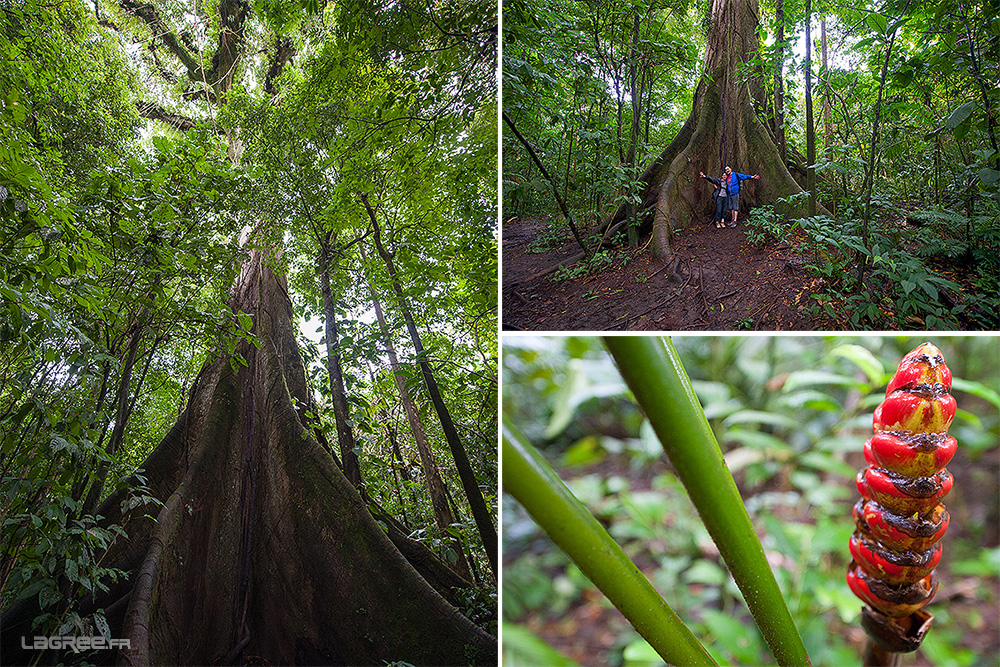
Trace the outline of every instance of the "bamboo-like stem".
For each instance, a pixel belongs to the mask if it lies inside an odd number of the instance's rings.
[[[503,486],[528,512],[562,550],[579,566],[581,570],[610,600],[667,663],[675,665],[698,665],[711,666],[717,664],[697,639],[608,533],[562,482],[545,460],[505,417],[503,423],[502,450]]]
[[[779,665],[811,665],[802,640],[795,626],[732,476],[727,468],[720,448],[675,349],[669,339],[632,336],[604,337],[605,344],[612,354],[622,375],[647,417],[746,601],[748,607]]]

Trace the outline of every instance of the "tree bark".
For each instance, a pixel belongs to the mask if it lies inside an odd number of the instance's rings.
[[[774,83],[774,129],[775,141],[782,163],[787,165],[787,157],[785,135],[783,76],[783,68],[785,60],[785,22],[783,0],[776,0],[776,20],[777,26]]]
[[[360,465],[356,450],[356,443],[349,422],[349,409],[342,370],[336,310],[336,302],[331,286],[331,256],[336,239],[335,235],[328,234],[321,242],[317,267],[320,278],[325,324],[325,337],[327,352],[327,365],[329,384],[332,399],[343,471],[348,480],[365,495],[361,483]]]
[[[811,0],[806,0],[805,49],[805,90],[807,162],[807,189],[809,193],[808,204],[808,212],[810,216],[815,216],[817,203],[816,198],[815,157],[815,131],[813,113],[812,88],[811,37]]]
[[[494,576],[498,576],[497,563],[497,533],[466,453],[441,394],[429,364],[418,332],[411,314],[390,254],[386,250],[381,241],[381,233],[375,212],[363,192],[360,197],[373,225],[374,239],[379,256],[386,265],[400,309],[417,356],[418,362],[425,385],[440,421],[466,495]]]
[[[436,524],[443,539],[450,544],[457,556],[455,565],[458,572],[462,577],[471,580],[468,563],[459,540],[447,532],[451,524],[456,521],[448,505],[446,489],[441,477],[417,407],[406,386],[402,371],[380,301],[370,278],[368,284],[369,289],[392,372],[417,448],[427,485]],[[394,438],[392,442],[397,457],[402,460]],[[367,263],[363,246],[359,246],[363,260]]]
[[[758,78],[741,79],[740,67],[754,59],[758,51],[757,24],[758,9],[757,0],[712,0],[712,25],[706,49],[704,71],[695,92],[691,114],[673,140],[638,179],[645,183],[640,211],[652,225],[652,247],[655,255],[666,263],[671,257],[670,240],[673,232],[711,218],[712,204],[709,193],[698,176],[699,172],[718,173],[723,169],[723,127],[726,134],[726,162],[735,171],[760,174],[761,180],[747,183],[740,190],[741,209],[746,209],[803,191],[782,160],[773,139],[757,114],[756,107],[763,108],[763,89]],[[622,204],[604,223],[606,228],[626,218],[626,205]],[[806,205],[793,205],[782,212],[790,217],[801,217],[807,213]]]
[[[259,349],[242,342],[238,350],[250,365],[234,369],[225,357],[205,366],[183,415],[143,465],[153,495],[165,502],[155,521],[146,518],[148,507],[121,513],[126,491],[116,491],[98,509],[108,522],[123,525],[127,533],[107,550],[102,564],[126,570],[129,576],[93,601],[95,608],[106,608],[112,637],[129,639],[132,647],[117,657],[126,664],[219,664],[227,661],[266,664],[382,664],[399,660],[428,665],[497,664],[496,641],[447,604],[398,552],[332,458],[311,436],[295,406],[309,403],[305,374],[293,333],[291,308],[284,283],[266,267],[259,252],[254,252],[231,291],[233,310],[253,313]],[[29,597],[5,611],[0,621],[0,645],[5,663],[29,662],[36,657],[20,648],[21,635],[31,635],[31,622],[38,612],[37,600]]]
[[[826,160],[832,160],[833,154],[832,148],[833,138],[832,122],[831,117],[832,112],[831,93],[831,85],[828,59],[826,22],[825,15],[821,20],[821,37],[822,63],[824,82],[823,118],[824,132],[824,151]]]

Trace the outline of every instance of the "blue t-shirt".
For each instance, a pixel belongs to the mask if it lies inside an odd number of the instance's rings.
[[[742,173],[732,172],[727,180],[728,180],[727,187],[727,194],[732,195],[738,194],[740,189],[740,181],[752,178],[752,176],[743,174]],[[725,175],[722,176],[725,180]]]

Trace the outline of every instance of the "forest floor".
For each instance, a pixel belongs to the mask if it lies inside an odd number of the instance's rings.
[[[716,229],[709,219],[676,235],[675,252],[680,259],[676,276],[645,247],[648,237],[642,239],[638,251],[614,250],[610,266],[594,274],[559,280],[540,273],[579,251],[579,246],[569,237],[557,248],[531,253],[528,246],[551,225],[549,221],[512,219],[503,224],[503,329],[508,330],[573,330],[584,331],[634,330],[812,330],[837,328],[824,317],[811,315],[809,307],[817,302],[810,296],[824,292],[824,281],[809,274],[805,267],[810,258],[802,256],[793,245],[771,242],[759,248],[748,243],[742,217],[735,228]]]

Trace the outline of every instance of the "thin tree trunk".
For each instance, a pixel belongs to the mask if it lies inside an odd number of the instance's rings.
[[[783,69],[785,58],[785,22],[783,0],[776,0],[776,18],[777,26],[774,84],[774,128],[775,142],[783,165],[787,165],[787,156],[786,151],[783,90]]]
[[[148,308],[138,318],[127,349],[127,353],[116,393],[116,415],[113,429],[105,450],[109,457],[114,457],[123,438],[127,421],[131,379],[139,344],[149,316]],[[80,515],[92,514],[100,499],[105,481],[110,468],[110,463],[105,460],[101,460],[94,478],[82,507]]]
[[[343,377],[339,341],[339,331],[337,323],[336,302],[331,286],[331,255],[337,237],[329,232],[322,241],[318,256],[318,271],[320,279],[325,323],[325,336],[327,352],[327,366],[330,392],[332,397],[339,446],[344,474],[352,484],[364,494],[361,483],[360,466],[353,432],[349,424],[349,409]]]
[[[881,74],[874,119],[872,125],[872,135],[869,156],[864,185],[864,213],[862,223],[862,244],[866,251],[869,247],[869,233],[871,206],[871,194],[874,175],[882,102],[888,68],[895,39],[898,32],[898,27],[890,38],[887,48]],[[856,253],[857,259],[857,274],[856,291],[860,292],[863,288],[864,277],[868,261],[868,255],[860,251]],[[911,0],[908,0],[901,14],[905,14]]]
[[[521,134],[507,114],[503,112],[502,116],[504,121],[518,140],[525,148],[532,160],[539,169],[543,176],[549,183],[555,198],[565,219],[568,224],[575,239],[586,255],[588,259],[592,256],[593,252],[585,243],[565,202],[559,193],[557,185],[540,160],[533,148]]]
[[[380,301],[372,283],[369,278],[368,286],[397,388],[418,450],[430,497],[436,524],[443,539],[450,543],[457,555],[455,566],[460,575],[471,580],[468,564],[459,540],[447,532],[451,524],[455,522],[447,501],[446,489],[441,477],[418,410],[406,386],[402,370]],[[363,260],[367,263],[363,245],[359,245]]]
[[[810,216],[816,216],[816,191],[815,166],[815,132],[813,115],[811,57],[811,0],[806,0],[805,50],[805,90],[807,162],[807,189],[809,193],[808,210]]]
[[[374,211],[370,205],[365,194],[361,192],[360,197],[372,223],[376,248],[387,269],[416,354],[423,379],[440,421],[466,495],[494,576],[498,576],[497,563],[497,553],[498,543],[496,530],[468,458],[436,382],[401,286],[391,256],[382,245],[379,225]]]
[[[635,249],[638,245],[638,225],[635,219],[636,206],[634,202],[634,190],[636,153],[640,128],[641,114],[641,92],[638,82],[638,50],[640,19],[640,15],[637,9],[633,15],[628,68],[629,92],[631,100],[632,118],[630,135],[625,160],[625,164],[629,182],[627,189],[629,222],[627,226],[627,235],[630,249]]]
[[[958,6],[962,14],[963,23],[965,27],[970,58],[970,67],[973,78],[979,86],[983,100],[987,125],[987,132],[993,151],[993,169],[1000,170],[1000,151],[995,132],[998,122],[995,116],[987,84],[980,67],[981,57],[977,54],[976,45],[972,32],[972,18],[965,11],[964,5],[959,1]],[[990,14],[986,13],[987,22]]]
[[[824,151],[826,160],[832,160],[832,148],[833,136],[831,114],[830,72],[828,66],[827,36],[826,29],[826,21],[825,16],[821,20],[821,36],[822,64],[825,87],[823,107],[824,141]]]

